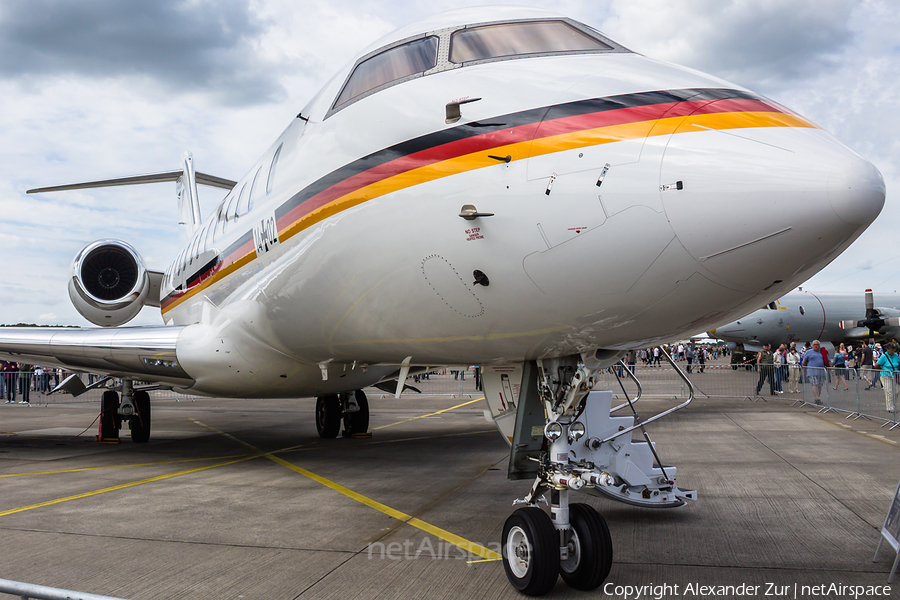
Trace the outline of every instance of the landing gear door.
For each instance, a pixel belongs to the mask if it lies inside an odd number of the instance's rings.
[[[488,366],[484,368],[482,375],[484,393],[490,409],[491,418],[506,441],[511,444],[514,434],[516,409],[519,404],[523,373],[523,366],[520,362],[515,364],[498,366]]]

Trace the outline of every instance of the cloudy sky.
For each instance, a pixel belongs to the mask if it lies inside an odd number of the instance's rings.
[[[243,174],[330,76],[370,42],[433,11],[424,2],[349,0],[318,2],[284,0],[157,0],[149,3],[114,0],[4,0],[0,8],[0,171],[0,323],[86,324],[69,303],[66,282],[71,259],[86,243],[110,236],[136,245],[150,268],[163,269],[178,251],[174,183],[28,196],[24,191],[32,187],[176,169],[183,151],[192,150],[199,171],[236,180]],[[763,94],[801,113],[876,164],[889,188],[886,208],[873,226],[843,255],[804,286],[817,291],[900,290],[900,246],[897,233],[900,175],[900,16],[889,0],[544,0],[535,4],[591,24],[634,51],[718,75]],[[222,198],[224,191],[200,187],[201,205],[208,211]],[[160,324],[159,310],[145,309],[133,324]],[[485,3],[463,0],[454,7]]]

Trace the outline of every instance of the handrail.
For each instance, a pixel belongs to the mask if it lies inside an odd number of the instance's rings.
[[[687,385],[689,392],[689,396],[684,403],[653,416],[645,421],[636,424],[602,440],[600,440],[599,444],[605,443],[626,434],[631,432],[681,409],[689,405],[694,397],[694,387],[686,375],[663,348],[660,348],[661,353],[672,366],[676,372]]]
[[[615,374],[620,386],[627,401],[627,402],[609,410],[611,414],[627,406],[632,405],[638,401],[641,397],[643,392],[643,388],[641,383],[631,369],[620,360],[617,363],[622,365],[629,376],[635,383],[638,389],[636,397],[632,400],[629,399],[617,371]]]
[[[23,600],[28,600],[32,598],[40,600],[124,600],[119,598],[79,592],[33,584],[13,581],[4,579],[0,579],[0,593],[19,596]]]

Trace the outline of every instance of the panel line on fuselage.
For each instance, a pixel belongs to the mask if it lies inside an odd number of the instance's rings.
[[[405,141],[352,162],[324,176],[294,195],[274,210],[279,238],[282,243],[320,221],[375,198],[437,179],[498,164],[485,152],[508,154],[518,160],[567,150],[644,137],[696,131],[734,129],[753,127],[817,127],[812,123],[776,104],[746,92],[726,89],[688,89],[645,92],[584,100],[499,116],[485,124],[469,123]],[[249,231],[218,257],[186,279],[196,284],[171,293],[161,302],[164,314],[211,285],[251,262],[256,257]],[[683,124],[685,116],[694,116],[694,123]]]

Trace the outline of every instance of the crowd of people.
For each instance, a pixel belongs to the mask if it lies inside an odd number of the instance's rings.
[[[856,348],[840,343],[832,356],[818,339],[805,344],[802,350],[798,350],[795,343],[781,345],[774,351],[767,342],[756,358],[759,375],[757,394],[761,392],[764,384],[768,382],[770,395],[781,394],[786,381],[789,393],[799,393],[804,382],[811,386],[815,403],[821,405],[822,387],[829,384],[833,390],[849,390],[849,380],[856,379],[865,382],[865,390],[880,387],[884,390],[886,411],[894,414],[894,386],[899,370],[898,343],[894,340],[883,345],[879,343],[858,345]]]
[[[900,386],[900,346],[895,339],[887,343],[862,343],[856,346],[840,343],[832,355],[817,339],[798,348],[796,342],[781,344],[774,350],[769,343],[764,345],[763,351],[750,358],[747,368],[752,364],[758,372],[757,395],[767,383],[770,395],[789,393],[801,393],[804,382],[810,386],[816,404],[822,405],[822,389],[826,384],[833,389],[849,391],[850,380],[859,380],[866,390],[883,388],[886,410],[893,414],[895,410],[895,385]],[[730,351],[726,346],[704,346],[688,342],[628,351],[624,362],[632,370],[639,359],[645,367],[661,366],[664,351],[675,360],[686,363],[686,371],[704,373],[706,361],[729,355]]]
[[[17,402],[21,404],[30,404],[31,392],[46,393],[58,384],[64,377],[64,370],[57,368],[52,368],[11,361],[1,361],[0,366],[0,400],[4,400],[8,404]]]
[[[699,373],[704,373],[707,360],[717,360],[720,356],[727,356],[729,351],[726,346],[707,346],[691,343],[679,343],[675,345],[666,345],[630,351],[626,356],[625,362],[631,367],[635,366],[638,358],[646,367],[661,366],[662,350],[675,360],[686,363],[686,371],[691,374],[696,364]]]

